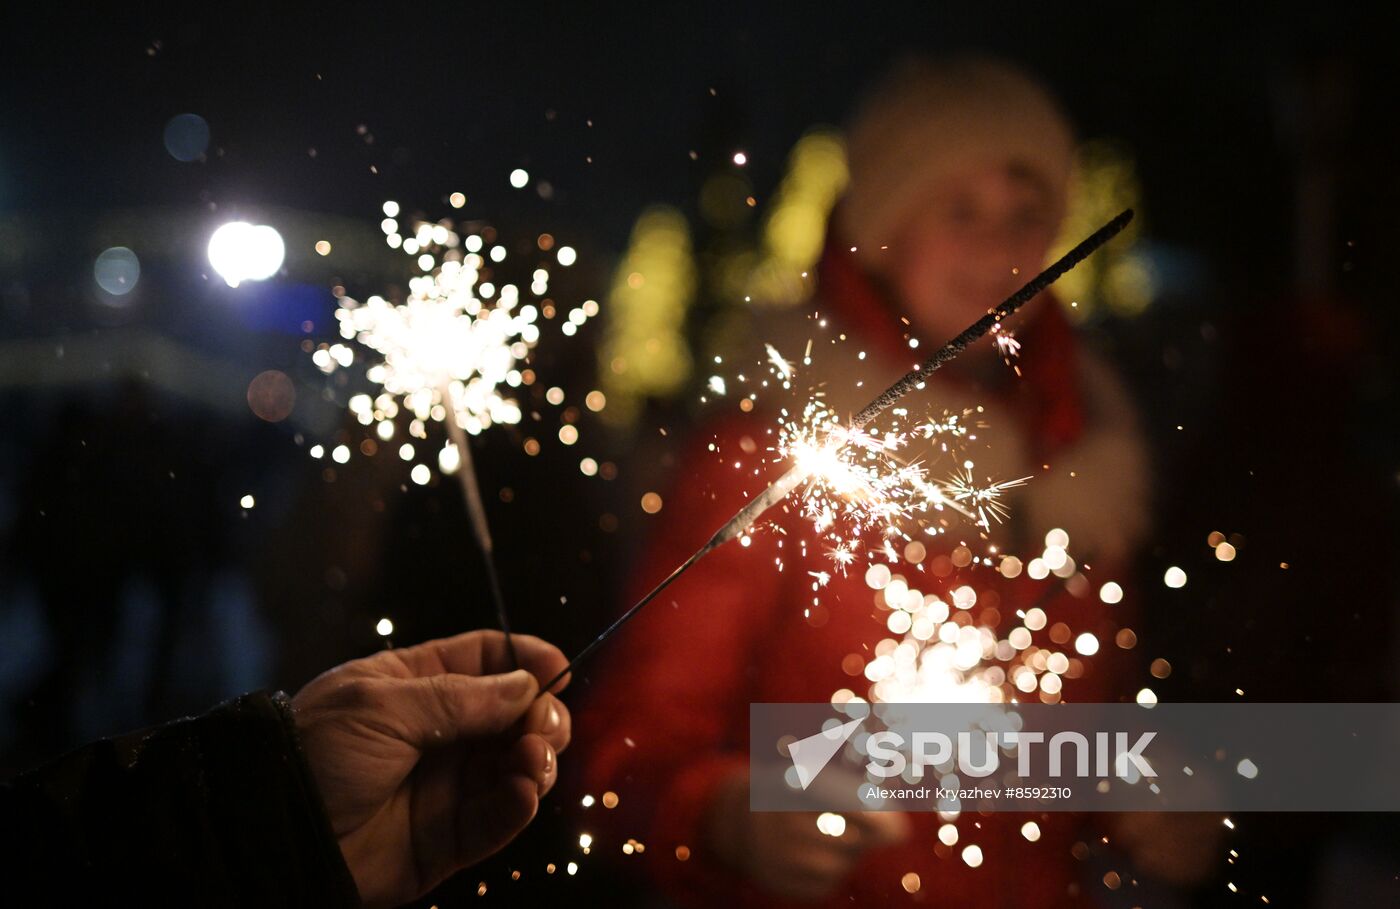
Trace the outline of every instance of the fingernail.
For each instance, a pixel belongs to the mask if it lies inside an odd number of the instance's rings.
[[[544,726],[544,733],[551,733],[558,729],[561,722],[561,718],[557,708],[552,702],[548,706],[548,710]]]
[[[552,746],[546,743],[546,753],[544,765],[544,776],[546,780],[553,771],[555,763],[555,752]]]
[[[519,669],[506,674],[501,681],[504,696],[513,700],[524,696],[531,690],[534,680],[532,675],[524,669]]]

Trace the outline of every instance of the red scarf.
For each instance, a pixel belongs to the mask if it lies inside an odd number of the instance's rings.
[[[1080,438],[1084,428],[1082,397],[1077,375],[1077,339],[1057,300],[1047,291],[1031,302],[1009,322],[1022,346],[1016,363],[1022,372],[1005,399],[1015,408],[1030,431],[1033,454],[1045,461]],[[893,357],[908,358],[909,327],[899,319],[895,305],[859,265],[847,246],[830,232],[817,270],[821,298],[848,324],[860,326],[871,342]],[[967,383],[970,379],[954,362],[940,371],[940,377]]]

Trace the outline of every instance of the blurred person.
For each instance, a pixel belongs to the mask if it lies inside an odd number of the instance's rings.
[[[182,635],[199,623],[217,569],[230,558],[229,532],[220,522],[216,467],[207,462],[200,441],[210,436],[211,425],[198,414],[174,412],[143,380],[130,376],[117,383],[112,397],[68,399],[36,449],[21,492],[12,544],[22,573],[32,579],[41,604],[50,656],[30,691],[20,698],[21,757],[38,758],[124,726],[83,730],[78,708],[87,690],[124,684],[140,690],[124,720],[134,726],[215,700],[203,679],[177,679],[177,646]],[[114,680],[125,609],[145,590],[152,606],[149,664],[144,678]]]
[[[790,505],[769,513],[782,532],[754,532],[749,546],[728,545],[711,553],[627,628],[597,669],[588,707],[587,785],[617,790],[626,809],[618,825],[657,855],[648,864],[667,896],[698,905],[884,905],[922,887],[937,892],[939,905],[1092,906],[1070,850],[1080,841],[1120,840],[1144,874],[1187,887],[1204,878],[1214,840],[1202,818],[1122,815],[1083,829],[1083,817],[1040,813],[1038,843],[1020,835],[1024,814],[962,817],[953,849],[939,841],[935,814],[851,813],[840,837],[819,832],[813,814],[748,811],[748,703],[826,701],[843,688],[865,697],[864,667],[886,630],[877,593],[866,586],[861,562],[833,576],[814,607],[811,565],[799,563],[792,541],[809,531]],[[793,358],[811,343],[812,366],[798,367],[801,386],[820,387],[835,413],[852,414],[934,348],[985,314],[1042,268],[1065,215],[1074,147],[1072,128],[1049,93],[1026,73],[993,59],[906,62],[874,91],[849,132],[850,185],[830,225],[814,307],[763,324],[754,334]],[[1000,361],[989,339],[934,376],[909,406],[971,412],[980,428],[971,453],[979,475],[1034,478],[1010,495],[1012,519],[986,533],[948,513],[929,513],[932,523],[951,517],[946,534],[927,538],[927,558],[894,567],[914,585],[951,603],[951,590],[971,584],[979,602],[954,620],[1010,631],[1018,612],[1039,604],[1049,616],[1034,644],[1065,652],[1048,637],[1059,622],[1096,636],[1102,647],[1063,688],[1066,700],[1114,702],[1134,691],[1127,652],[1114,644],[1119,630],[1131,625],[1131,606],[1106,606],[1091,594],[1104,581],[1123,578],[1148,526],[1150,470],[1131,398],[1109,365],[1078,341],[1058,302],[1048,292],[1009,323],[1022,345],[1016,372]],[[771,445],[772,394],[748,415],[717,421],[690,441],[631,592],[640,597],[779,473],[734,469]],[[984,568],[955,566],[948,553],[962,541],[979,556],[991,542],[1003,553],[1038,555],[1052,527],[1068,531],[1071,552],[1093,581],[1079,595]],[[957,857],[967,843],[980,846],[985,860],[973,869]]]
[[[27,906],[139,902],[148,906],[191,902],[204,906],[395,906],[415,899],[454,873],[502,849],[528,824],[558,777],[558,757],[572,735],[569,711],[553,694],[536,695],[567,661],[554,646],[524,634],[512,637],[522,668],[511,671],[502,633],[477,631],[349,661],[318,676],[289,699],[284,692],[245,694],[202,715],[88,745],[5,784],[0,794],[5,840],[1,853],[6,903]]]

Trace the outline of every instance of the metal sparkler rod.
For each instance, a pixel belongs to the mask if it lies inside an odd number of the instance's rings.
[[[917,367],[906,374],[878,396],[852,418],[849,428],[860,429],[912,391],[922,386],[929,376],[962,353],[971,344],[989,333],[995,325],[1011,315],[1123,230],[1133,219],[1133,209],[1125,209],[968,328],[947,342]],[[808,478],[809,472],[794,466],[746,504],[697,551],[579,652],[563,670],[541,688],[542,693],[551,689],[602,643],[629,621],[666,588],[712,550],[737,537],[756,522],[760,516]]]
[[[457,422],[455,404],[448,386],[444,386],[442,392],[448,411],[445,421],[451,441],[458,450],[460,457],[457,473],[474,537],[484,561],[489,588],[499,625],[504,634],[512,670],[519,668],[518,658],[513,644],[507,611],[494,559],[494,545],[476,475],[473,456],[464,430]]]
[[[851,421],[851,428],[860,429],[923,382],[943,365],[957,357],[972,343],[989,333],[993,327],[1043,291],[1125,228],[1132,221],[1133,209],[1126,209],[1089,236],[992,310],[936,351],[918,367],[903,376],[858,413]]]
[[[547,692],[595,649],[705,555],[737,536],[763,513],[783,498],[806,479],[809,472],[797,467],[793,467],[748,503],[699,549],[647,594],[604,630],[571,660],[569,664],[541,688],[541,693]]]

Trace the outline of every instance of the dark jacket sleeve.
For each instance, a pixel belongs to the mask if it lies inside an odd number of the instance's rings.
[[[90,744],[6,783],[0,791],[0,901],[17,906],[112,905],[285,906],[358,907],[359,898],[299,744],[286,694],[259,692],[228,701],[205,714]]]

